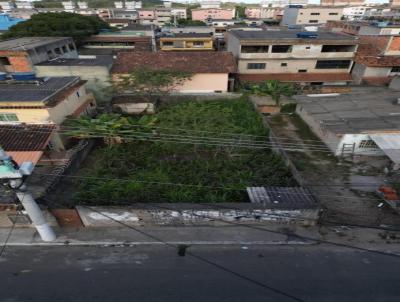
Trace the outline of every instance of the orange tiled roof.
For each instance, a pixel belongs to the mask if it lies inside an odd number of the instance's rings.
[[[14,125],[6,124],[0,124],[0,145],[6,152],[13,151],[43,151],[46,147],[54,130],[55,130],[55,125],[51,124],[29,124],[12,124]]]
[[[229,52],[214,52],[210,51],[210,52],[132,52],[122,52],[118,53],[117,58],[113,66],[112,71],[113,74],[126,74],[142,67],[147,67],[159,70],[171,70],[192,73],[232,73],[236,72],[236,64],[233,55]]]

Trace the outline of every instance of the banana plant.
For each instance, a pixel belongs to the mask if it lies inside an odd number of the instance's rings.
[[[280,101],[282,96],[292,97],[296,92],[294,85],[290,84],[283,83],[277,80],[268,80],[270,81],[265,81],[258,84],[247,85],[247,91],[254,94],[261,96],[270,96],[275,102],[276,106],[280,106]]]

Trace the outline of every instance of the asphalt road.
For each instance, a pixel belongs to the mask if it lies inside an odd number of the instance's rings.
[[[347,249],[317,246],[202,246],[190,247],[186,256],[179,256],[176,249],[164,246],[138,246],[128,247],[8,247],[0,261],[0,302],[31,301],[85,301],[117,301],[230,301],[289,301],[342,302],[347,301],[378,302],[400,302],[400,258],[395,258]]]

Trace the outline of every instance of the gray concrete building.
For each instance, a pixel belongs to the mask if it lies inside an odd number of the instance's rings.
[[[353,87],[351,92],[342,94],[320,95],[298,95],[293,97],[297,104],[296,113],[308,124],[311,129],[328,147],[336,156],[355,155],[382,156],[387,155],[396,164],[400,164],[400,114],[399,93],[390,89],[381,87]]]
[[[58,59],[41,63],[34,66],[38,77],[73,76],[78,76],[83,80],[87,80],[86,88],[93,93],[96,99],[99,104],[109,101],[111,99],[111,95],[108,90],[111,86],[110,77],[110,71],[113,64],[113,60],[112,56],[99,56],[91,58],[67,59]]]

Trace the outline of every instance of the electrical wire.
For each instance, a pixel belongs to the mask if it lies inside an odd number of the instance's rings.
[[[245,189],[241,189],[231,188],[224,186],[213,186],[199,185],[179,183],[167,182],[147,181],[128,179],[104,177],[81,176],[71,175],[62,175],[47,173],[34,172],[35,175],[53,176],[70,178],[81,179],[97,180],[102,181],[116,181],[138,183],[151,184],[160,185],[175,186],[188,187],[210,189],[218,190],[218,189],[222,190],[239,191],[248,191]],[[310,193],[290,192],[275,190],[269,192],[266,188],[266,192],[287,194],[297,196],[313,196],[317,194]],[[362,197],[344,196],[340,196],[341,199],[349,199],[366,200],[370,200],[377,201],[374,198]],[[330,195],[326,195],[318,194],[317,197],[333,197]]]
[[[186,251],[185,254],[191,257],[209,265],[220,270],[235,276],[242,280],[246,281],[252,284],[274,293],[285,297],[294,301],[303,302],[307,301],[300,298],[278,289],[270,286],[264,283],[249,277],[210,260],[204,257],[190,251]],[[178,250],[180,245],[175,245],[167,242],[156,236],[120,221],[106,214],[91,207],[87,206],[82,206],[103,216],[108,219],[117,223],[125,227],[135,231],[155,241],[163,244],[168,247]]]
[[[154,134],[146,132],[136,132],[133,134],[102,132],[97,131],[89,132],[89,131],[84,134],[84,138],[121,138],[127,140],[132,140],[156,142],[167,143],[179,143],[184,144],[199,145],[227,147],[237,147],[255,149],[270,149],[278,146],[277,144],[268,142],[255,144],[248,142],[240,142],[240,140],[236,140],[226,141],[222,143],[215,141],[216,138],[209,139],[205,138],[199,138],[195,139],[183,136],[171,137],[171,135],[159,134]],[[314,147],[305,149],[298,146],[304,146],[301,144],[290,144],[284,145],[280,144],[284,150],[291,151],[313,151],[332,154],[332,153],[327,147],[321,148]],[[82,129],[72,129],[68,130],[59,130],[58,133],[64,133],[70,135],[72,131],[82,131]],[[29,132],[33,133],[50,133],[50,130],[36,130]],[[21,131],[21,129],[14,129],[10,131]]]
[[[279,231],[268,229],[261,227],[247,224],[243,223],[237,223],[230,221],[213,217],[211,217],[212,219],[220,221],[224,223],[240,227],[244,227],[256,230],[270,233],[296,237],[300,239],[306,240],[318,243],[320,243],[352,249],[384,256],[392,257],[400,260],[400,254],[398,254],[382,251],[365,248],[357,246],[320,239],[288,232],[283,231]],[[93,211],[104,216],[105,217],[122,225],[133,229],[142,234],[147,236],[147,233],[132,226],[115,219],[108,215],[89,206],[81,205],[81,206]],[[153,204],[148,206],[155,208],[164,210],[175,211],[181,212],[181,210]],[[148,235],[148,237],[159,242],[165,243],[157,237],[152,235]],[[211,219],[207,216],[199,214],[193,213],[194,215],[203,218]],[[59,203],[45,199],[56,205]],[[132,206],[132,204],[126,203],[123,205]],[[172,246],[166,242],[165,242],[167,245]]]

